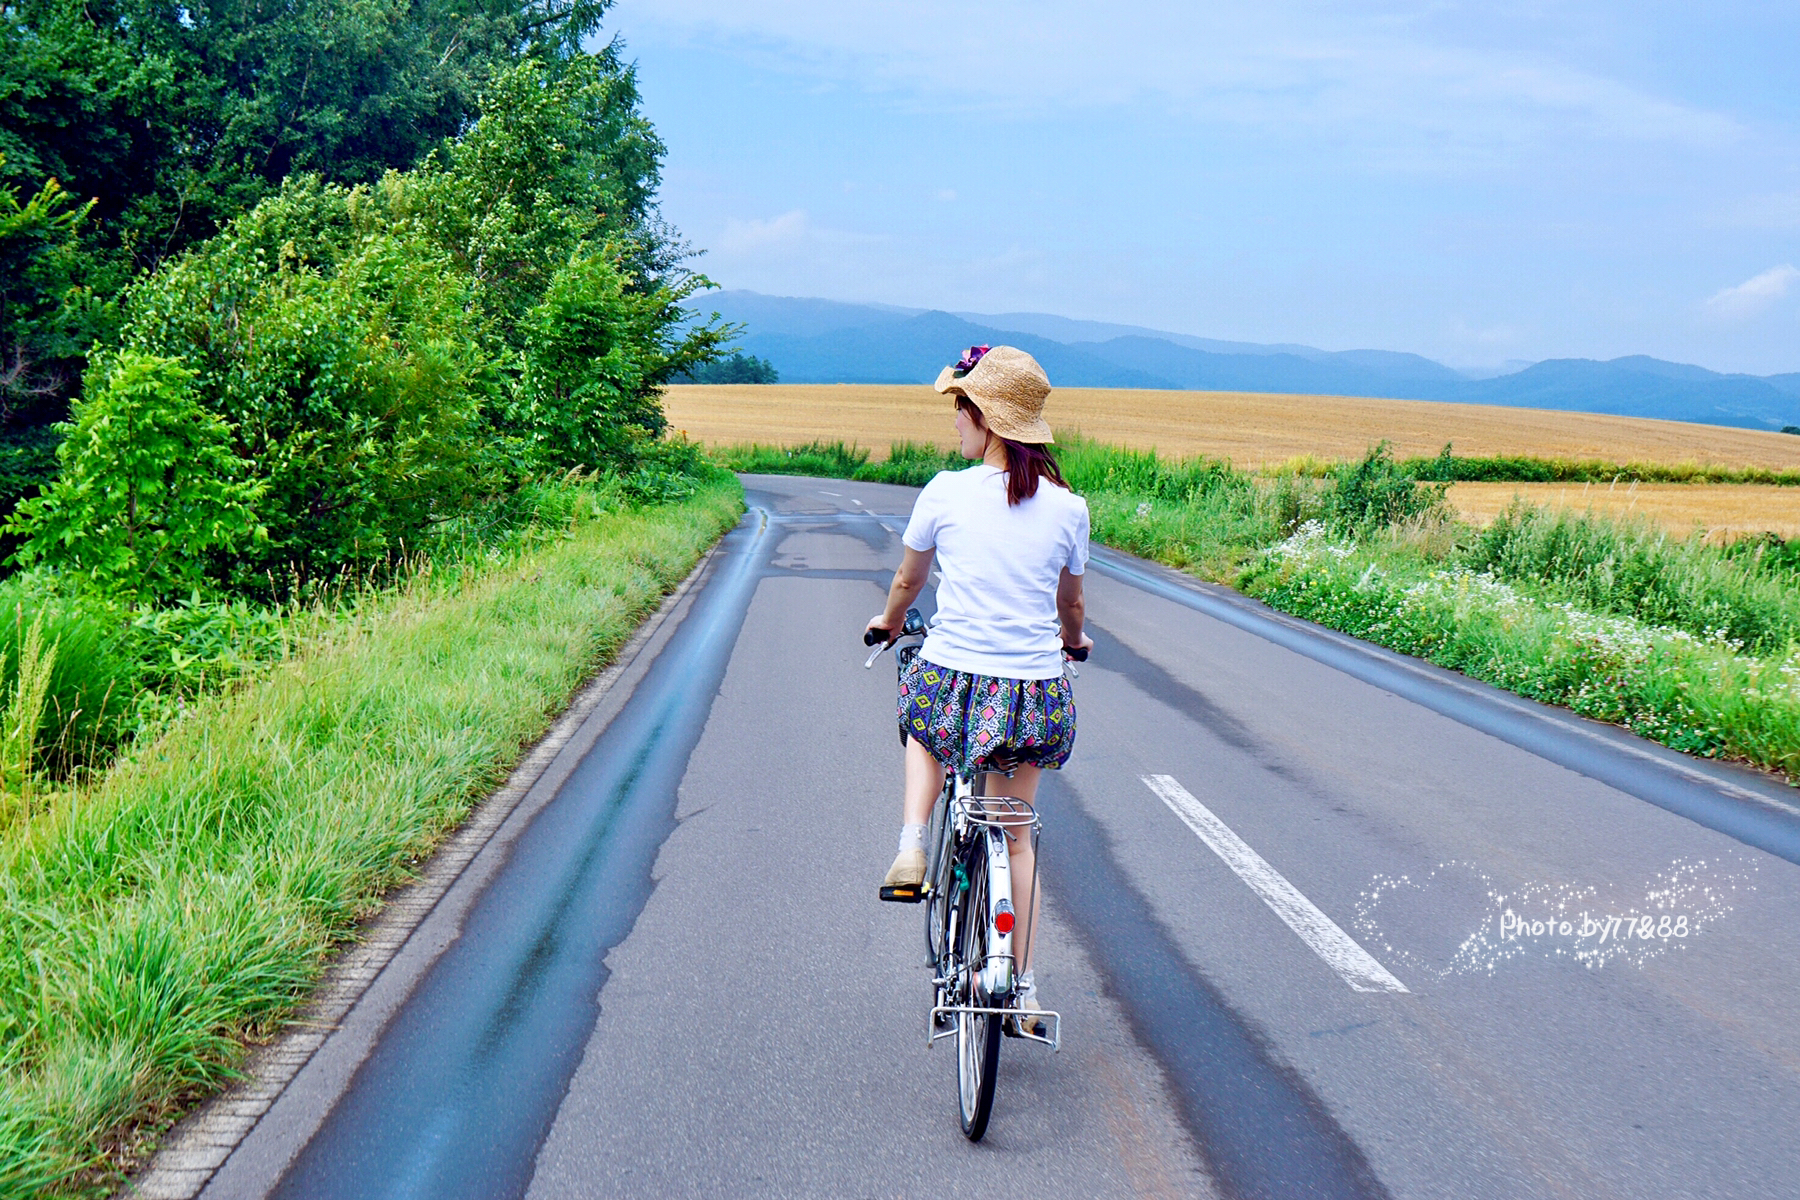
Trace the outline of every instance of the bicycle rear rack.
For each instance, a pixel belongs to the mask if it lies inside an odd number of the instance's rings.
[[[1048,1036],[1029,1033],[1020,1028],[1017,1032],[1018,1037],[1048,1045],[1055,1051],[1060,1051],[1060,1013],[1049,1010],[1031,1010],[963,1005],[934,1006],[927,1017],[927,1049],[938,1040],[953,1036],[956,1028],[938,1029],[940,1017],[953,1014],[995,1014],[1004,1017],[1016,1017],[1028,1014],[1051,1023],[1051,1032]]]

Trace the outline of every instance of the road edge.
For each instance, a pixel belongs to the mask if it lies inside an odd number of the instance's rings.
[[[378,977],[558,759],[713,565],[725,541],[722,536],[639,626],[610,663],[591,678],[497,788],[475,806],[462,824],[443,841],[422,867],[417,881],[393,892],[361,938],[338,953],[299,1012],[274,1041],[252,1052],[242,1069],[244,1078],[203,1102],[168,1131],[148,1165],[130,1178],[118,1194],[138,1200],[194,1200],[368,991]]]

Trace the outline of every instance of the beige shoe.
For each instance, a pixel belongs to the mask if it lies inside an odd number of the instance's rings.
[[[924,895],[923,883],[926,870],[926,859],[923,849],[916,848],[900,851],[887,873],[879,889],[880,900],[912,903],[918,902]]]
[[[1019,1015],[1007,1018],[1002,1031],[1014,1037],[1030,1036],[1035,1037],[1047,1037],[1047,1025],[1042,1017],[1031,1015],[1042,1011],[1035,997],[1022,997],[1018,1003]]]

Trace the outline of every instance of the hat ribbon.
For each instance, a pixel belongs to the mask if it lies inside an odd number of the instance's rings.
[[[985,345],[970,347],[966,354],[956,364],[954,370],[959,373],[966,373],[974,368],[985,354],[989,352],[991,346]]]

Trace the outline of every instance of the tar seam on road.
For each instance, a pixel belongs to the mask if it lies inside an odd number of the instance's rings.
[[[608,951],[628,935],[652,890],[655,857],[676,824],[676,795],[691,751],[700,736],[766,555],[767,514],[755,512],[724,541],[717,565],[623,707],[546,805],[534,814],[466,914],[461,935],[443,951],[394,1015],[319,1129],[289,1166],[271,1195],[316,1200],[371,1197],[489,1200],[523,1195],[538,1153],[598,1019]]]
[[[1104,574],[1265,639],[1521,749],[1793,863],[1800,864],[1800,809],[1790,800],[1732,780],[1723,766],[1709,770],[1674,751],[1646,743],[1631,735],[1607,736],[1573,714],[1519,697],[1449,671],[1276,612],[1237,594],[1216,594],[1190,578],[1120,553],[1095,549],[1091,562]]]
[[[1170,775],[1155,774],[1142,776],[1143,782],[1255,892],[1274,913],[1352,988],[1361,992],[1408,992],[1406,987],[1201,802]]]
[[[1107,991],[1118,999],[1137,1038],[1159,1060],[1179,1100],[1183,1116],[1220,1191],[1236,1200],[1374,1200],[1389,1195],[1361,1151],[1298,1072],[1280,1060],[1267,1041],[1184,956],[1124,870],[1104,832],[1084,808],[1072,783],[1047,771],[1038,797],[1050,848],[1041,858],[1046,886],[1093,958]]]
[[[245,1078],[201,1106],[167,1134],[152,1161],[128,1185],[127,1194],[139,1200],[189,1200],[197,1196],[355,1006],[409,938],[470,865],[639,658],[661,628],[704,577],[720,549],[716,544],[629,638],[612,661],[584,686],[546,734],[525,754],[503,784],[481,802],[421,868],[419,880],[393,895],[358,943],[343,950],[328,969],[294,1022],[271,1044],[253,1053],[243,1069]]]

